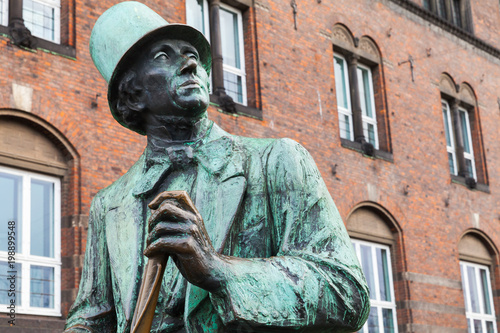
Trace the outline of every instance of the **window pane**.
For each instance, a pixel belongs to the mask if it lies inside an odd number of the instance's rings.
[[[0,0],[0,24],[3,25],[7,25],[7,23],[5,19],[4,21],[4,17],[8,16],[6,14],[5,8],[6,9],[4,6],[4,2],[6,2],[9,0]]]
[[[54,184],[51,182],[42,181],[33,179],[31,182],[31,254],[48,257],[54,257]]]
[[[204,12],[203,0],[186,0],[186,20],[187,24],[193,26],[207,36],[207,32],[205,31]]]
[[[494,327],[493,322],[487,321],[486,323],[487,333],[494,333]]]
[[[424,8],[428,10],[432,9],[431,8],[430,4],[430,0],[424,0],[423,3]]]
[[[371,333],[379,333],[378,313],[378,311],[377,307],[371,307],[371,308],[368,320],[367,322],[368,326],[368,332]]]
[[[220,12],[220,23],[222,43],[222,47],[223,63],[241,69],[239,49],[239,36],[238,27],[237,14],[228,11],[221,7]]]
[[[53,41],[55,41],[55,27],[56,21],[55,8],[47,5],[40,2],[29,0],[25,0],[23,3],[23,16],[24,22],[27,28],[31,31],[33,35],[38,37]]]
[[[384,333],[393,333],[394,331],[394,327],[393,310],[391,309],[382,309],[383,319],[384,329]]]
[[[449,166],[450,172],[450,173],[454,175],[456,174],[454,164],[453,155],[452,153],[448,153]]]
[[[0,304],[6,304],[11,305],[11,300],[15,298],[15,305],[18,306],[22,305],[21,302],[21,290],[22,282],[21,277],[22,273],[21,264],[17,263],[13,264],[8,264],[10,263],[4,261],[0,261]]]
[[[470,134],[468,130],[469,126],[468,125],[468,118],[465,112],[463,111],[459,111],[460,117],[460,121],[462,129],[464,145],[464,152],[467,153],[471,153],[470,140]]]
[[[242,103],[243,103],[243,90],[242,79],[240,75],[237,75],[227,71],[224,71],[224,86],[226,90],[227,95],[231,96],[235,102]]]
[[[484,312],[487,314],[492,314],[491,309],[490,293],[489,292],[487,276],[486,271],[485,269],[480,269],[481,286],[481,290],[483,298],[484,306]]]
[[[453,0],[451,1],[452,9],[452,16],[453,22],[456,26],[461,27],[462,27],[461,20],[460,3],[460,0]]]
[[[465,302],[466,312],[469,312],[470,311],[468,303],[468,295],[467,293],[465,280],[466,274],[465,268],[467,267],[463,264],[460,264],[461,275],[462,279],[462,286],[464,298]],[[469,332],[470,330],[470,322],[469,324]]]
[[[20,253],[23,251],[21,247],[22,241],[21,237],[22,225],[22,178],[23,177],[0,172],[0,247],[0,251],[7,251],[8,247],[8,232],[15,232],[15,235],[11,234],[16,237],[15,241],[16,251]],[[9,228],[9,221],[14,221],[15,223],[14,228]]]
[[[376,300],[376,290],[374,273],[372,259],[371,246],[362,245],[360,246],[361,252],[361,259],[362,269],[368,283],[370,298]]]
[[[437,0],[438,4],[438,15],[442,17],[443,19],[447,19],[447,13],[446,4],[445,0]]]
[[[54,267],[49,267],[37,266],[31,265],[31,281],[30,285],[31,289],[30,304],[33,307],[54,308]]]
[[[388,266],[387,253],[386,249],[376,248],[377,263],[378,267],[379,281],[379,286],[380,296],[382,301],[391,301],[389,278]]]
[[[364,100],[365,108],[365,115],[373,119],[372,100],[370,85],[370,77],[368,72],[365,68],[361,70],[362,74],[362,81],[364,93],[364,96],[361,98]]]
[[[444,121],[445,130],[446,142],[448,147],[452,147],[451,135],[449,114],[448,108],[447,104],[443,103],[442,104],[443,115]]]
[[[366,126],[367,129],[365,134],[368,139],[368,142],[372,144],[372,145],[376,147],[375,130],[375,128],[373,124],[368,123]]]
[[[351,117],[348,115],[341,113],[339,113],[339,120],[340,134],[341,138],[347,139],[349,140],[353,140],[351,130]]]
[[[335,57],[334,60],[335,80],[336,90],[336,94],[338,106],[349,110],[347,95],[347,82],[345,82],[346,74],[345,62],[343,59]]]
[[[468,176],[470,177],[474,177],[473,172],[473,162],[469,159],[465,158],[466,170]]]
[[[482,333],[482,328],[481,321],[476,319],[474,321],[474,332],[477,333]]]
[[[480,313],[479,297],[477,291],[477,284],[475,272],[474,268],[470,266],[467,266],[467,272],[469,284],[469,290],[471,306],[471,311],[476,313]]]

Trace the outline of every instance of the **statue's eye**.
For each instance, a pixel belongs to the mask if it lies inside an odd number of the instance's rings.
[[[190,58],[196,60],[198,60],[198,55],[196,53],[192,52],[186,52],[185,55]]]
[[[167,54],[165,52],[161,51],[159,52],[157,52],[154,57],[154,60],[156,60],[160,58],[164,60],[168,59],[169,58]]]

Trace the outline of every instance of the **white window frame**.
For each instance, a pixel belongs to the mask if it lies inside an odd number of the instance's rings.
[[[494,332],[497,333],[496,319],[491,283],[489,267],[482,265],[464,261],[460,261],[460,266],[462,278],[462,286],[464,293],[464,300],[466,307],[466,316],[469,328],[473,328],[473,320],[480,320],[481,322],[483,332],[487,332],[486,327],[486,321],[493,322]],[[478,293],[479,304],[481,313],[476,313],[471,311],[472,307],[469,287],[468,274],[463,274],[468,266],[474,268],[474,272],[477,282],[481,281],[481,277],[479,273],[480,269],[484,269],[486,271],[487,283],[487,291],[490,295],[491,309],[492,315],[485,314],[483,294],[478,290],[476,290]],[[476,285],[477,289],[481,289]]]
[[[386,245],[355,239],[351,239],[354,248],[361,266],[361,245],[369,246],[371,249],[371,259],[373,270],[375,283],[376,287],[380,285],[378,268],[376,254],[376,248],[386,250],[387,258],[388,273],[390,294],[392,301],[382,301],[379,288],[375,288],[375,299],[370,298],[371,307],[376,307],[378,314],[378,325],[380,332],[384,332],[383,314],[382,309],[391,309],[393,312],[394,333],[398,333],[397,319],[397,315],[393,281],[392,270],[392,264],[390,248]],[[364,333],[368,333],[368,321],[359,332]]]
[[[374,145],[375,149],[379,149],[378,136],[378,132],[375,106],[373,86],[372,71],[369,67],[358,63],[357,69],[358,83],[358,88],[362,113],[363,130],[364,136],[366,141],[369,142],[368,129],[368,124],[370,124],[374,127],[375,141]],[[369,97],[369,101],[372,111],[373,118],[366,115],[366,109],[363,107],[364,103],[364,97],[365,93],[364,84],[362,73],[362,70],[365,70],[368,74]]]
[[[470,151],[469,153],[465,152],[465,146],[464,149],[464,159],[472,161],[471,162],[473,178],[477,180],[475,164],[473,149],[472,140],[472,133],[471,133],[469,117],[468,111],[462,108],[459,108],[459,114],[464,113],[465,114],[466,126],[467,133],[463,133],[463,135],[467,135]],[[460,126],[462,126],[461,119],[459,119]],[[465,145],[465,138],[466,140],[465,136],[463,139]]]
[[[340,134],[341,138],[346,139],[352,141],[354,140],[353,126],[352,111],[350,96],[350,86],[349,79],[347,62],[345,58],[341,55],[335,54],[334,57],[334,69],[335,67],[335,58],[342,60],[344,68],[343,72],[344,76],[343,78],[344,86],[343,88],[346,90],[346,95],[347,109],[343,106],[338,103],[338,96],[337,99],[337,107],[339,115],[339,126]],[[347,116],[349,120],[349,132],[351,137],[347,138],[346,135],[348,133],[343,133],[340,127],[341,117],[344,117]],[[336,75],[341,75],[341,73],[333,73]],[[338,92],[336,88],[336,94]]]
[[[0,0],[3,2],[1,3],[2,9],[2,14],[0,18],[0,25],[8,26],[8,17],[9,5],[8,7],[9,0]]]
[[[362,112],[362,119],[363,135],[366,141],[369,142],[368,129],[368,124],[371,124],[374,128],[375,141],[373,144],[375,149],[379,149],[378,129],[377,122],[377,111],[375,107],[375,102],[373,84],[372,69],[365,65],[358,63],[356,71],[356,74],[358,78],[358,85],[357,89],[359,95]],[[337,107],[339,114],[339,129],[341,138],[354,141],[352,106],[350,96],[351,84],[349,78],[347,61],[342,55],[334,54],[334,69],[335,67],[335,58],[342,59],[344,66],[344,79],[348,109],[338,104],[338,98],[337,101]],[[364,91],[365,93],[363,77],[361,76],[362,70],[366,70],[368,74],[369,97],[369,101],[372,111],[373,117],[368,117],[364,105]],[[352,138],[346,138],[340,129],[341,116],[347,116],[349,119],[349,128]],[[341,73],[335,73],[336,76]]]
[[[236,103],[241,104],[246,106],[248,102],[247,99],[246,71],[245,67],[245,63],[244,42],[243,33],[242,12],[235,8],[222,3],[221,2],[220,7],[229,12],[237,14],[238,35],[239,45],[239,50],[241,69],[228,65],[223,61],[223,71],[236,75],[241,77],[242,85],[242,101],[241,103],[235,100]],[[203,5],[204,20],[203,24],[204,30],[204,35],[210,43],[211,38],[210,34],[209,11],[209,6],[207,0],[203,0],[202,7]],[[186,20],[187,18],[187,4],[186,6]],[[192,22],[187,22],[188,25]]]
[[[60,29],[61,25],[60,16],[61,1],[59,0],[31,0],[34,2],[40,3],[40,4],[54,8],[54,39],[46,39],[42,36],[35,36],[39,38],[43,39],[59,44],[60,42]],[[23,10],[24,12],[24,7]]]
[[[233,66],[228,65],[223,62],[223,70],[230,73],[241,77],[242,85],[242,102],[234,101],[246,106],[247,104],[246,78],[245,62],[244,43],[243,33],[242,12],[234,7],[231,7],[225,4],[221,3],[220,7],[225,10],[237,15],[238,37],[239,43],[239,50],[240,62],[241,68],[237,68]]]
[[[209,9],[208,2],[207,0],[203,0],[202,2],[203,12],[203,27],[204,31],[200,31],[204,34],[208,41],[210,41],[210,34],[209,13]],[[186,23],[189,25],[193,25],[192,22],[188,22],[188,17],[187,13],[188,7],[186,1]],[[192,1],[196,1],[198,0],[194,0]]]
[[[443,121],[445,124],[445,131],[448,131],[448,134],[450,138],[450,146],[446,142],[447,152],[448,153],[452,154],[453,172],[453,176],[458,174],[456,157],[455,138],[453,125],[450,108],[449,103],[444,99],[440,102],[442,102],[442,109],[444,108],[447,110],[441,110],[446,113],[448,120],[447,124],[443,113]],[[446,139],[446,132],[445,133],[445,141]],[[449,165],[449,161],[447,158],[448,163]]]
[[[16,313],[23,314],[54,316],[61,316],[61,209],[61,187],[59,178],[48,176],[26,171],[0,166],[0,172],[6,173],[22,177],[22,214],[21,221],[16,221],[18,227],[22,222],[21,253],[16,253],[15,258],[16,264],[21,264],[21,305],[16,305]],[[31,214],[30,210],[31,196],[31,179],[34,179],[54,183],[54,258],[32,255],[30,254],[31,222]],[[31,276],[30,270],[32,265],[37,266],[41,266],[54,268],[54,308],[50,309],[30,306],[30,298],[31,292],[30,288]],[[0,251],[0,261],[8,262],[8,253],[4,251]],[[4,304],[0,304],[0,313],[6,313],[9,311]]]

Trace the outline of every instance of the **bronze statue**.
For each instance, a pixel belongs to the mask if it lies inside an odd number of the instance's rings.
[[[87,249],[79,293],[67,319],[66,332],[130,332],[133,320],[136,328],[147,321],[153,332],[272,332],[276,331],[347,332],[359,330],[366,320],[370,307],[367,286],[344,225],[312,158],[298,143],[288,139],[253,139],[228,134],[207,118],[211,61],[209,44],[201,33],[186,25],[168,23],[146,6],[136,2],[124,2],[110,8],[99,18],[92,32],[90,47],[94,63],[109,84],[108,97],[112,114],[120,124],[147,137],[147,146],[142,156],[126,174],[95,196],[90,210]]]

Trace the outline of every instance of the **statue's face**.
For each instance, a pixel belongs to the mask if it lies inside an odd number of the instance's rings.
[[[209,103],[208,74],[200,63],[198,52],[189,42],[179,40],[165,39],[148,45],[139,59],[135,67],[139,83],[143,88],[142,101],[145,105],[146,112],[156,115],[165,115],[194,117],[199,115],[207,109]]]

